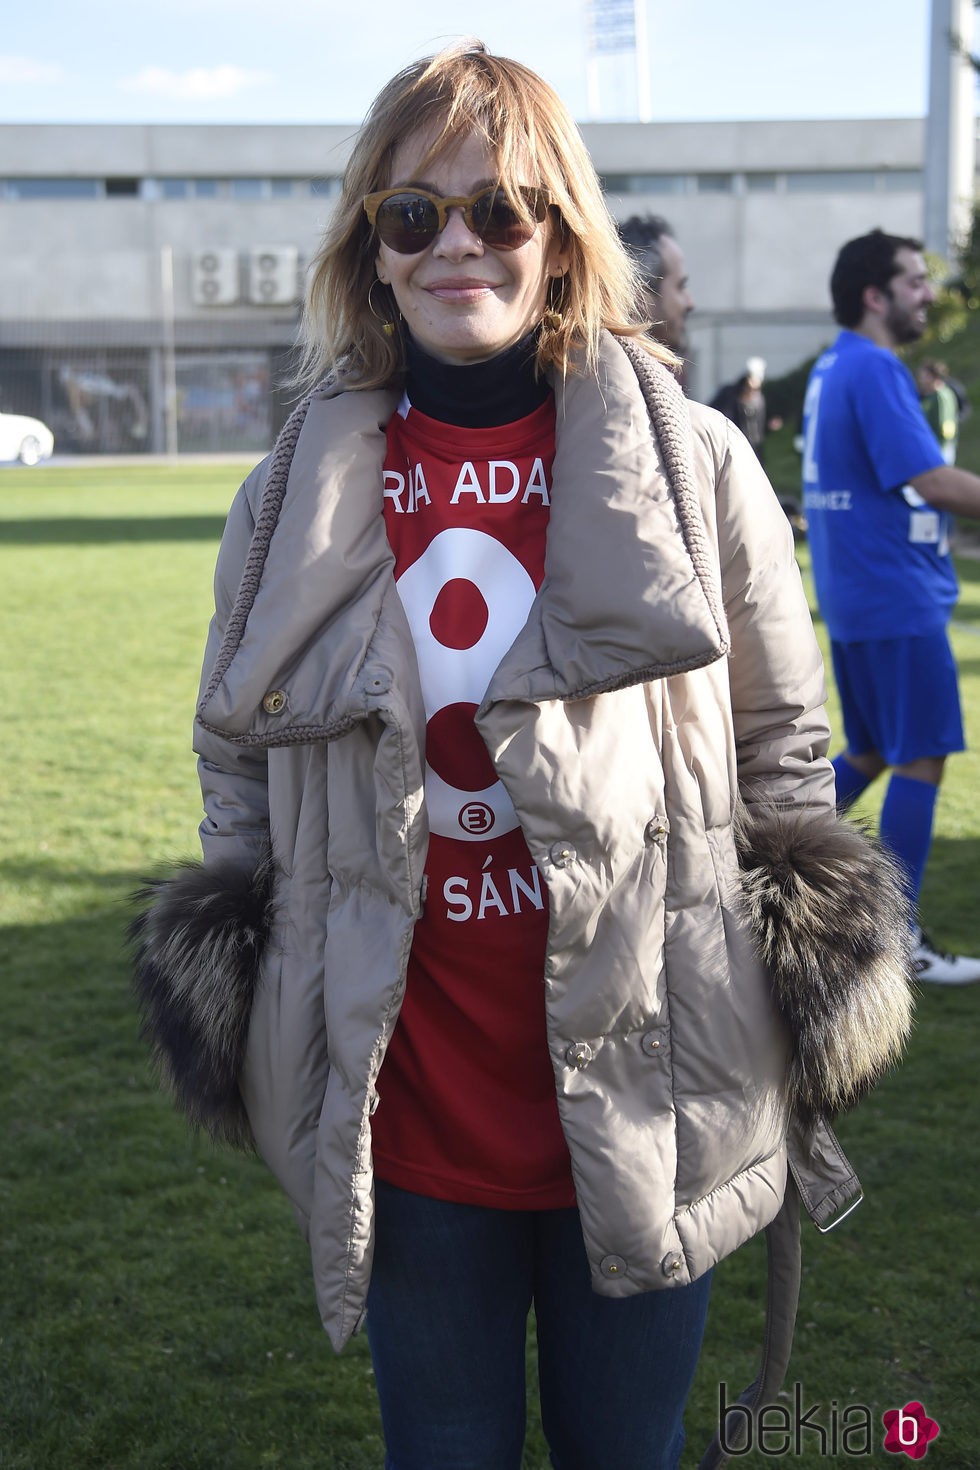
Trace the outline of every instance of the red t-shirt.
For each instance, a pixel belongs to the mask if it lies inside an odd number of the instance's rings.
[[[570,1164],[558,1116],[553,1072],[546,1039],[543,968],[548,924],[547,892],[473,719],[492,674],[524,623],[543,576],[555,433],[554,403],[551,398],[529,416],[497,429],[465,429],[430,419],[404,402],[387,429],[383,516],[395,559],[396,582],[415,639],[427,721],[425,789],[431,829],[424,910],[415,930],[402,1010],[378,1081],[379,1106],[371,1122],[377,1176],[404,1189],[442,1199],[507,1208],[554,1208],[575,1203]]]

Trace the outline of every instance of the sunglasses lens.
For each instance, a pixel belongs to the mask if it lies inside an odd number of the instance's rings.
[[[421,252],[431,243],[438,231],[438,212],[432,201],[416,193],[407,192],[389,196],[378,210],[375,222],[378,235],[385,244],[397,253],[409,254]]]
[[[488,246],[501,250],[513,250],[527,243],[534,233],[536,222],[544,216],[538,214],[537,196],[528,195],[527,202],[532,212],[532,219],[529,223],[518,214],[502,189],[485,192],[473,203],[472,216],[475,231]]]
[[[543,195],[537,190],[529,187],[521,190],[531,214],[530,222],[521,217],[502,189],[488,189],[474,199],[469,216],[474,231],[489,247],[505,251],[519,248],[530,240],[537,226],[546,216],[547,206]],[[420,193],[406,191],[390,195],[378,208],[374,222],[377,233],[384,244],[397,253],[412,254],[426,250],[439,232],[439,209],[433,200]]]

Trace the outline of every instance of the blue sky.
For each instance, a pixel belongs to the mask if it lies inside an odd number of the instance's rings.
[[[464,5],[455,0],[282,0],[87,0],[18,0],[7,7],[0,35],[0,122],[359,122],[379,87],[404,64],[462,35],[478,35],[495,50],[517,58],[543,73],[581,121],[589,116],[586,80],[585,0],[502,0]],[[649,34],[649,82],[655,120],[920,116],[927,110],[928,0],[680,0],[646,0]],[[623,63],[606,62],[601,116],[629,115],[632,79]]]

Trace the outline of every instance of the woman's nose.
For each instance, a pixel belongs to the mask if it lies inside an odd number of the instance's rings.
[[[468,228],[465,221],[462,208],[455,207],[450,209],[445,227],[436,238],[433,248],[434,253],[456,256],[472,253],[482,253],[483,243],[479,236]]]

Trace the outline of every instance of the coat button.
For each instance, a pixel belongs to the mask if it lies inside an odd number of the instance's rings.
[[[684,1258],[682,1254],[676,1252],[672,1252],[665,1255],[661,1262],[661,1270],[663,1275],[669,1278],[675,1276],[684,1267]]]
[[[285,709],[287,700],[283,690],[271,690],[262,698],[262,706],[266,713],[272,715],[278,715]]]
[[[662,1033],[655,1031],[650,1031],[641,1038],[641,1049],[647,1056],[656,1057],[663,1055],[664,1050]]]
[[[610,1254],[602,1258],[599,1267],[601,1274],[610,1279],[614,1279],[628,1274],[628,1265],[624,1257],[614,1254]]]
[[[656,816],[647,823],[645,829],[645,838],[648,843],[664,843],[669,833],[669,822],[667,818],[662,816]]]
[[[566,843],[556,842],[550,847],[550,857],[555,867],[564,868],[570,863],[574,861],[577,855],[574,847]]]
[[[566,1059],[569,1065],[581,1070],[588,1066],[593,1059],[595,1054],[591,1045],[586,1042],[574,1042],[566,1050]]]

